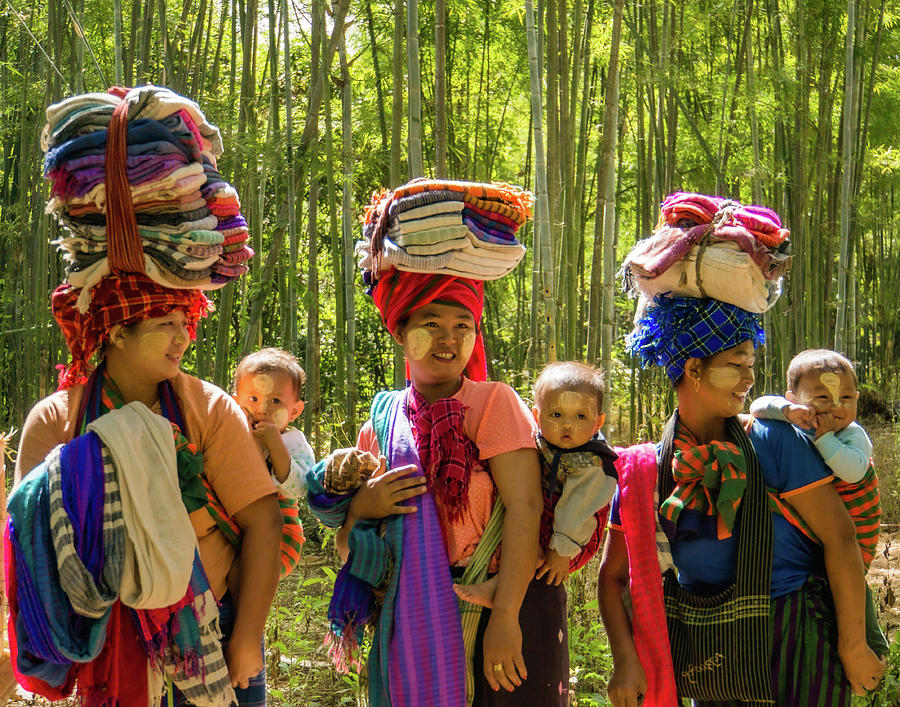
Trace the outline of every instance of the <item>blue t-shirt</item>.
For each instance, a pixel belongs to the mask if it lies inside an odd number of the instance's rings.
[[[830,479],[831,473],[805,435],[787,422],[757,419],[754,423],[749,435],[757,455],[766,486],[781,493],[800,492],[807,487],[812,488]],[[732,537],[719,541],[714,534],[715,523],[705,524],[697,511],[684,510],[679,519],[679,529],[685,524],[697,527],[707,525],[713,532],[677,538],[672,544],[672,556],[678,570],[679,582],[689,591],[706,595],[717,592],[734,580],[737,545],[742,513],[739,509]],[[815,573],[824,574],[824,557],[821,547],[811,541],[781,516],[773,511],[773,557],[770,593],[773,598],[785,595],[802,587],[809,575]],[[618,489],[610,511],[610,525],[621,528]]]

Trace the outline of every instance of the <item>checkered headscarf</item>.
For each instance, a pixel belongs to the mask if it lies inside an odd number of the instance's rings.
[[[671,297],[659,294],[626,340],[626,349],[646,367],[653,365],[662,366],[673,383],[678,381],[684,370],[684,364],[689,357],[704,358],[734,347],[749,339],[755,347],[765,342],[765,335],[760,323],[760,316],[712,298]]]
[[[186,315],[189,333],[194,339],[198,322],[211,308],[211,303],[200,290],[163,288],[143,274],[121,273],[104,277],[91,291],[91,300],[87,311],[83,312],[76,306],[81,289],[64,284],[55,289],[51,298],[51,309],[62,331],[73,359],[60,372],[59,391],[85,382],[92,368],[89,362],[94,353],[106,342],[111,328],[116,325],[128,325],[150,318],[163,316],[176,309],[181,309]]]

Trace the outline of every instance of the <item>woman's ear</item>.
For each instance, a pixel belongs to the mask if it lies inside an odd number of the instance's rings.
[[[702,360],[695,357],[691,357],[686,360],[684,367],[684,371],[683,378],[685,382],[690,383],[692,386],[696,386],[700,380],[702,369]]]
[[[119,323],[110,328],[109,335],[109,343],[120,348],[124,343],[124,333],[125,327]]]
[[[391,334],[392,337],[397,344],[402,347],[404,344],[404,329],[403,325],[399,325]]]

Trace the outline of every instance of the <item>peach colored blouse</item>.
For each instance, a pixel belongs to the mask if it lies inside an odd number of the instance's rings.
[[[468,493],[468,503],[461,518],[445,528],[450,566],[465,567],[469,562],[490,518],[495,487],[489,471],[489,460],[494,456],[524,448],[535,448],[536,427],[531,411],[511,387],[501,382],[476,382],[464,377],[462,387],[453,397],[463,403],[465,408],[463,423],[464,434],[474,442],[479,452],[479,464],[472,469]],[[362,428],[358,436],[357,447],[377,455],[381,452],[370,420]],[[490,563],[489,571],[496,571],[499,565],[499,547]]]

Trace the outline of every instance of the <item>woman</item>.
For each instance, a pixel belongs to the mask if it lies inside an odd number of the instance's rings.
[[[565,589],[533,580],[538,547],[538,524],[542,506],[538,463],[531,414],[513,390],[504,384],[485,381],[485,359],[479,328],[483,304],[483,282],[448,275],[414,274],[393,269],[376,284],[372,294],[386,326],[407,357],[409,389],[379,393],[372,405],[372,417],[359,434],[358,448],[386,456],[391,471],[373,476],[337,514],[329,514],[327,494],[315,492],[322,475],[311,479],[310,502],[325,524],[341,527],[336,541],[343,557],[350,557],[341,574],[358,577],[365,534],[379,535],[379,527],[385,522],[383,561],[395,565],[389,573],[367,578],[366,591],[387,587],[368,663],[369,700],[378,705],[434,704],[461,706],[467,702],[463,642],[471,644],[469,700],[477,705],[566,705],[567,645],[559,636],[565,636]],[[472,568],[479,564],[500,579],[492,611],[468,616],[467,604],[463,606],[463,633],[452,587],[453,577],[465,583],[479,581]],[[345,602],[346,584],[339,577],[329,615],[344,641],[352,650],[354,625],[344,617],[360,616],[356,628],[375,613],[373,604]]]
[[[785,423],[755,420],[747,433],[737,420],[754,380],[755,347],[764,341],[757,315],[713,299],[658,296],[638,324],[628,346],[643,363],[663,366],[675,389],[678,405],[659,445],[638,445],[620,455],[620,487],[614,503],[599,579],[599,602],[615,662],[608,692],[613,705],[677,705],[677,696],[694,698],[696,704],[850,705],[850,693],[874,688],[885,666],[865,644],[863,572],[852,523],[831,483],[830,474],[804,435]],[[814,544],[795,525],[804,523],[820,541]],[[631,615],[622,600],[630,592]]]
[[[16,489],[11,497],[7,542],[16,550],[9,606],[21,609],[17,628],[19,681],[53,699],[67,695],[76,683],[87,704],[147,704],[163,693],[163,676],[174,682],[172,697],[194,704],[229,704],[236,686],[241,705],[265,703],[265,676],[261,646],[265,621],[277,580],[281,520],[274,488],[239,406],[220,389],[180,371],[181,360],[210,304],[201,289],[215,289],[246,272],[248,232],[235,191],[219,176],[215,159],[223,153],[220,134],[194,102],[163,87],[149,86],[73,96],[48,107],[42,139],[45,172],[53,197],[47,207],[64,227],[58,244],[67,264],[67,283],[54,290],[51,307],[72,355],[56,393],[36,403],[25,421],[16,469]],[[236,598],[226,592],[226,575],[239,554],[244,571]],[[148,587],[136,592],[135,580],[149,580]],[[166,575],[168,591],[155,587]],[[218,627],[225,633],[224,658]]]
[[[225,638],[225,657],[231,684],[241,689],[262,682],[251,705],[265,700],[265,672],[260,648],[268,611],[278,578],[281,519],[273,485],[243,415],[231,396],[212,385],[180,371],[180,363],[210,302],[199,290],[173,290],[159,286],[144,275],[125,273],[106,277],[93,289],[90,309],[84,314],[74,305],[79,291],[63,285],[53,294],[53,312],[62,329],[74,359],[62,377],[62,389],[35,404],[24,425],[16,470],[17,485],[57,446],[81,435],[92,419],[136,400],[170,420],[202,456],[202,474],[217,501],[216,507],[229,515],[238,526],[242,542],[237,553],[212,516],[203,484],[192,489],[198,507],[190,513],[190,521],[197,536],[202,566],[217,601],[222,601],[221,616]],[[239,554],[242,567],[240,592],[236,600],[226,592],[226,574]],[[94,351],[100,352],[101,364],[85,378]]]

